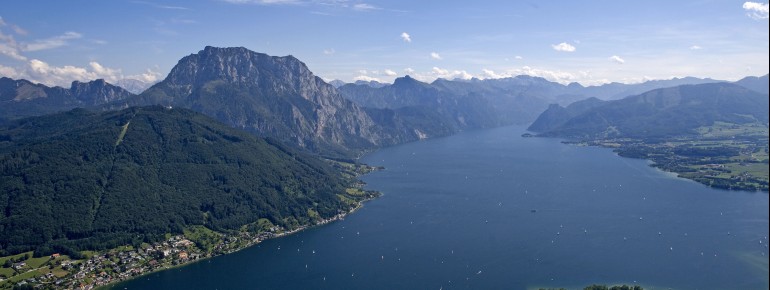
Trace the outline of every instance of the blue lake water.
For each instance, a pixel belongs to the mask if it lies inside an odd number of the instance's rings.
[[[132,289],[530,289],[542,287],[581,288],[594,283],[611,284],[616,283],[637,284],[650,289],[768,289],[768,193],[717,190],[653,169],[647,161],[618,157],[610,149],[564,145],[558,139],[522,138],[524,127],[506,127],[471,132],[383,149],[368,155],[361,161],[386,168],[363,177],[368,189],[381,191],[384,195],[343,220],[286,237],[267,241],[236,253],[145,276],[113,287]]]

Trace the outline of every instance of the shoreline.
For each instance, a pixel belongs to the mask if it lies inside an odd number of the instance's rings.
[[[257,238],[244,246],[233,249],[223,253],[203,257],[193,260],[188,260],[178,264],[167,267],[153,269],[147,272],[144,272],[136,276],[132,276],[126,279],[111,281],[109,283],[100,285],[81,285],[80,289],[94,289],[98,290],[111,289],[121,283],[126,282],[164,271],[175,269],[193,264],[198,262],[202,262],[217,257],[232,254],[252,247],[261,244],[263,241],[280,238],[295,234],[305,230],[326,225],[339,220],[344,220],[344,218],[362,208],[365,202],[373,200],[375,198],[379,197],[379,195],[371,198],[367,198],[357,202],[356,206],[347,212],[339,214],[327,219],[322,220],[317,223],[309,225],[304,225],[292,230],[279,233],[270,236],[270,237],[262,239]]]
[[[179,234],[166,233],[162,241],[150,243],[144,242],[117,246],[99,251],[80,251],[84,258],[74,259],[66,255],[56,253],[48,257],[31,257],[32,252],[27,253],[26,259],[14,264],[13,268],[18,274],[0,277],[0,289],[10,289],[18,285],[62,289],[116,289],[115,285],[163,271],[174,269],[212,258],[237,252],[258,245],[265,240],[285,237],[312,228],[322,226],[340,220],[364,207],[365,203],[381,196],[380,192],[363,189],[365,183],[358,177],[383,168],[354,163],[347,163],[335,161],[331,163],[342,175],[347,174],[348,183],[346,189],[337,193],[340,203],[335,215],[325,218],[309,210],[308,215],[309,219],[303,224],[276,225],[264,218],[259,218],[255,221],[241,226],[237,229],[218,232],[201,225],[189,225]]]
[[[683,179],[703,185],[710,188],[731,191],[756,192],[761,192],[768,193],[767,185],[754,187],[748,187],[741,184],[744,180],[740,178],[721,178],[704,175],[700,176],[694,175],[689,171],[676,170],[684,167],[671,167],[665,165],[653,156],[647,155],[641,156],[629,155],[624,151],[629,149],[629,143],[633,143],[634,145],[645,144],[643,140],[626,139],[624,140],[586,140],[582,141],[570,140],[562,140],[561,144],[571,145],[580,147],[587,146],[611,149],[617,157],[624,158],[645,160],[649,166],[654,168],[665,176],[672,178]],[[729,183],[726,185],[716,184],[714,180],[721,180]],[[713,163],[719,166],[725,166],[725,163]],[[684,166],[691,165],[679,160]],[[680,139],[675,142],[685,142]],[[692,163],[696,165],[703,165],[696,163]]]
[[[61,289],[116,289],[116,285],[153,274],[186,266],[213,258],[238,252],[257,245],[266,240],[279,238],[295,234],[305,230],[330,224],[356,212],[363,207],[365,203],[382,195],[377,193],[357,201],[355,205],[347,211],[325,219],[321,219],[311,224],[302,225],[292,230],[284,230],[276,226],[271,227],[269,231],[254,233],[245,232],[229,233],[222,233],[214,232],[218,238],[216,244],[207,251],[198,247],[184,234],[173,235],[163,241],[134,248],[129,245],[97,252],[85,259],[75,260],[68,257],[56,258],[51,258],[50,263],[60,266],[68,273],[60,277],[54,275],[52,270],[42,271],[47,267],[40,267],[31,269],[26,272],[35,271],[40,274],[35,275],[31,282],[26,278],[7,285],[11,288],[19,283]]]

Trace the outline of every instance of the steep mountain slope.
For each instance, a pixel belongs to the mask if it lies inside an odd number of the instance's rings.
[[[224,48],[206,47],[203,51],[182,58],[165,79],[140,95],[125,102],[114,103],[119,107],[156,104],[168,106],[188,108],[213,117],[233,127],[244,129],[262,136],[268,136],[325,155],[344,155],[351,149],[364,149],[416,139],[414,135],[405,136],[390,128],[381,128],[358,106],[342,97],[335,88],[312,74],[305,64],[292,56],[276,57],[254,52],[241,47],[235,48]]]
[[[288,228],[333,216],[353,206],[337,195],[347,196],[346,200],[357,199],[344,193],[348,181],[320,160],[296,152],[279,144],[230,127],[198,113],[183,109],[168,109],[159,107],[132,108],[115,112],[93,113],[80,109],[58,114],[19,120],[0,130],[0,205],[4,210],[0,217],[0,251],[2,255],[38,248],[69,248],[82,249],[107,248],[136,241],[151,241],[166,233],[179,233],[189,225],[203,225],[216,230],[232,230],[264,218]]]
[[[572,103],[565,108],[557,104],[553,104],[536,119],[528,128],[529,131],[538,132],[544,132],[552,130],[562,125],[571,119],[593,108],[603,105],[606,102],[595,98],[590,98],[588,99]]]
[[[107,103],[125,99],[134,95],[119,87],[110,84],[101,79],[92,81],[86,83],[74,81],[69,89],[58,87],[49,87],[39,84],[35,84],[26,80],[15,80],[3,77],[0,81],[0,119],[13,119],[31,116],[36,116],[69,110],[76,107],[87,108],[93,108]]]
[[[768,95],[758,93],[730,83],[712,83],[697,85],[686,85],[649,91],[643,94],[609,102],[586,111],[565,121],[560,125],[544,132],[540,135],[579,138],[627,137],[641,138],[691,134],[696,127],[712,125],[716,121],[733,123],[768,122]],[[560,123],[559,119],[551,123]],[[549,116],[541,116],[544,120]]]

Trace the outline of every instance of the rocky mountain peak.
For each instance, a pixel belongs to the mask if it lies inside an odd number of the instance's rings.
[[[107,83],[103,78],[88,82],[83,82],[75,81],[71,83],[70,91],[73,97],[83,103],[89,106],[99,106],[113,101],[125,99],[133,95],[133,94],[120,87]]]
[[[182,58],[165,79],[143,93],[135,100],[125,105],[139,105],[160,104],[192,109],[206,114],[234,127],[248,130],[262,136],[268,136],[315,152],[332,155],[354,148],[366,148],[394,142],[394,137],[382,132],[382,128],[378,127],[364,110],[342,97],[334,87],[313,74],[304,63],[292,56],[278,57],[252,51],[242,47],[221,48],[208,46],[197,53]]]
[[[428,84],[421,82],[415,79],[408,75],[406,75],[406,76],[398,78],[397,77],[394,81],[393,86],[397,87],[412,86],[424,86],[428,85]]]

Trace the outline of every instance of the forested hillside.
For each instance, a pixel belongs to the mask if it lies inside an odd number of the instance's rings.
[[[353,201],[360,197],[346,196],[345,189],[350,181],[321,160],[304,155],[284,146],[229,127],[201,114],[183,109],[156,107],[132,108],[115,112],[95,113],[79,109],[53,115],[18,120],[0,130],[0,205],[4,210],[0,218],[0,256],[34,249],[41,253],[53,251],[71,252],[75,250],[109,248],[130,243],[158,240],[164,233],[180,233],[189,225],[202,225],[218,231],[233,230],[266,217],[274,224],[290,228],[333,216],[354,206]]]

